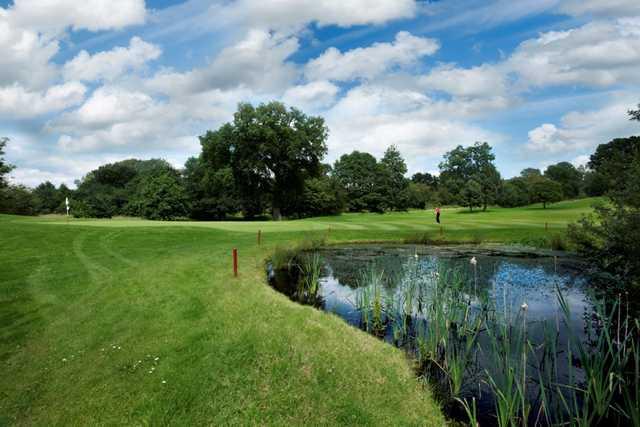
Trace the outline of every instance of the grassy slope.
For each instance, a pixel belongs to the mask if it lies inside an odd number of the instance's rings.
[[[330,226],[330,241],[397,239],[423,231],[437,232],[431,212],[414,212],[382,215],[364,214],[286,222],[161,223],[137,220],[70,220],[0,216],[0,385],[0,424],[219,424],[223,422],[275,424],[310,422],[317,424],[442,424],[442,418],[428,391],[422,391],[403,353],[347,325],[334,316],[294,304],[264,285],[263,259],[274,246],[325,234]],[[489,212],[469,214],[459,210],[444,210],[443,219],[446,239],[465,239],[480,234],[486,240],[511,241],[545,235],[544,222],[548,222],[550,230],[560,231],[570,222],[589,210],[590,200],[557,204],[551,208],[494,209]],[[230,248],[239,248],[241,277],[235,280],[230,273]],[[256,230],[263,230],[264,245],[256,246]]]

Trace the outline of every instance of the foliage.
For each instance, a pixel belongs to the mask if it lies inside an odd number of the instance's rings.
[[[364,211],[379,212],[383,210],[382,204],[383,196],[376,184],[378,178],[377,174],[378,166],[376,159],[370,154],[357,151],[351,153],[342,155],[335,163],[333,170],[333,175],[345,190],[347,197],[347,209],[352,212],[357,211]]]
[[[467,182],[467,183],[461,192],[460,197],[461,204],[464,206],[469,207],[470,211],[473,211],[473,208],[482,206],[484,198],[484,194],[481,185],[476,181],[472,179]]]
[[[298,211],[300,216],[309,217],[316,216],[335,215],[340,213],[344,210],[346,203],[346,197],[343,189],[335,178],[327,176],[317,178],[313,178],[306,180],[304,190],[302,197],[302,203]]]
[[[503,207],[513,207],[524,206],[529,204],[530,197],[527,179],[520,177],[515,177],[504,181],[500,192],[498,196],[497,203]]]
[[[38,212],[38,202],[32,191],[27,187],[20,185],[10,185],[0,190],[0,212],[19,215],[36,215]]]
[[[8,164],[4,158],[4,154],[5,154],[4,150],[6,146],[9,141],[9,139],[5,137],[0,137],[0,190],[6,187],[8,183],[6,179],[6,175],[12,170],[13,170],[14,166]]]
[[[556,182],[544,177],[540,177],[532,180],[530,191],[531,201],[533,203],[543,203],[543,208],[547,208],[547,204],[560,201],[563,197],[562,190],[562,186]]]
[[[544,176],[560,184],[562,188],[563,199],[570,199],[578,197],[580,195],[583,179],[583,174],[570,163],[568,162],[561,162],[556,164],[548,166],[545,171]]]
[[[430,204],[434,203],[436,199],[436,194],[434,190],[428,185],[421,183],[410,182],[406,189],[406,194],[408,205],[408,207],[418,209],[424,209]]]
[[[227,166],[223,167],[215,166],[215,163],[206,163],[205,157],[201,156],[197,158],[190,158],[186,163],[184,173],[185,190],[190,201],[190,217],[201,220],[221,219],[240,210],[241,204],[236,191],[232,168]]]
[[[485,211],[488,205],[495,202],[501,183],[500,176],[494,164],[495,156],[490,145],[485,142],[476,142],[473,146],[467,147],[459,146],[444,155],[444,159],[439,166],[441,172],[439,177],[441,185],[445,187],[452,195],[455,201],[466,206],[476,201],[475,184],[469,189],[469,181],[473,180],[480,188],[481,205]],[[473,197],[469,199],[471,189],[473,191]]]
[[[246,216],[251,217],[262,213],[265,201],[270,203],[274,219],[280,219],[281,215],[289,216],[294,214],[304,191],[304,183],[306,179],[321,176],[321,161],[327,151],[326,142],[328,131],[321,117],[308,116],[295,108],[286,108],[282,103],[272,102],[254,107],[249,104],[240,104],[232,122],[224,125],[215,132],[208,131],[201,139],[204,160],[207,166],[218,169],[224,164],[231,167],[237,192],[241,200],[243,210]]]
[[[407,170],[406,164],[396,146],[390,145],[385,152],[379,164],[378,171],[378,186],[385,196],[386,206],[386,210],[406,210],[409,206],[409,202],[407,190],[409,182],[405,177]]]
[[[37,212],[46,214],[57,212],[61,204],[64,204],[64,196],[62,192],[57,189],[51,182],[47,181],[36,187],[33,191],[34,196],[37,200]]]
[[[131,209],[138,213],[138,215],[148,219],[159,220],[173,220],[180,217],[186,216],[188,212],[188,198],[177,174],[168,172],[164,172],[156,175],[148,175],[144,177],[140,184],[138,192],[132,204]]]
[[[147,177],[167,172],[177,173],[170,164],[163,160],[157,159],[145,160],[130,159],[122,161],[104,165],[88,173],[78,184],[78,188],[73,194],[72,213],[79,217],[89,217],[106,218],[116,215],[136,215],[138,212],[136,207],[129,204],[141,190],[141,186]]]

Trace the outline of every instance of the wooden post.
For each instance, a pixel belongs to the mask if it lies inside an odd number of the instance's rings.
[[[261,230],[258,230],[257,237],[257,243],[260,247],[261,243]]]
[[[238,255],[236,247],[235,249],[234,247],[232,252],[233,258],[233,269],[234,277],[237,277],[238,275]]]

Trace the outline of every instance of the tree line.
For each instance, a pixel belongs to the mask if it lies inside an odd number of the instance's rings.
[[[289,108],[277,102],[255,106],[241,103],[232,121],[199,137],[201,153],[189,159],[180,171],[162,159],[143,160],[131,159],[100,166],[76,182],[76,189],[45,182],[32,189],[19,185],[9,185],[6,178],[12,167],[1,157],[8,139],[0,139],[0,212],[30,215],[65,212],[65,198],[69,198],[73,216],[104,218],[121,215],[167,220],[182,218],[213,220],[239,216],[246,218],[296,218],[338,214],[342,212],[373,212],[400,211],[444,205],[456,205],[485,210],[491,205],[511,207],[540,203],[545,207],[550,203],[585,196],[599,196],[607,193],[613,184],[598,163],[590,163],[589,168],[575,167],[567,161],[548,166],[545,171],[528,167],[517,177],[503,180],[495,165],[495,154],[487,142],[478,142],[468,147],[458,146],[444,155],[437,175],[426,172],[417,173],[408,179],[406,162],[394,145],[389,146],[380,160],[369,153],[358,151],[343,155],[331,165],[326,162],[328,130],[322,117],[308,116],[296,108]],[[633,137],[614,144],[635,144]]]

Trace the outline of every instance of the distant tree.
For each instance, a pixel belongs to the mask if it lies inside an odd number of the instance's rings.
[[[36,197],[37,203],[37,207],[38,213],[48,214],[56,212],[61,202],[59,192],[51,182],[47,181],[37,186],[33,191],[33,195]]]
[[[568,199],[579,197],[583,180],[583,174],[569,162],[561,162],[556,164],[548,166],[544,174],[544,176],[560,184],[562,188],[563,198]]]
[[[328,176],[324,176],[319,178],[313,178],[306,180],[302,201],[302,205],[299,210],[300,216],[318,216],[335,215],[340,213],[345,209],[346,203],[346,195],[343,188],[335,178]]]
[[[135,158],[103,165],[97,169],[90,172],[77,183],[77,190],[73,192],[73,202],[72,211],[75,216],[108,218],[114,215],[137,215],[137,208],[129,204],[139,192],[141,183],[146,177],[158,175],[162,173],[178,173],[169,163],[161,159],[139,160]]]
[[[35,215],[38,213],[37,208],[37,201],[32,191],[28,188],[22,185],[9,185],[2,189],[0,195],[0,212],[9,214],[22,215]]]
[[[526,179],[537,178],[542,176],[542,174],[540,170],[535,168],[526,168],[521,171],[520,175],[521,177]]]
[[[484,195],[482,190],[482,186],[476,181],[472,179],[467,182],[461,193],[461,204],[466,207],[469,207],[470,211],[473,211],[473,208],[482,206],[484,199]]]
[[[436,198],[436,193],[430,186],[420,182],[416,183],[411,181],[408,186],[406,191],[407,193],[408,204],[410,208],[419,209],[425,209],[427,205],[434,202]]]
[[[640,176],[634,172],[636,167],[636,162],[640,157],[640,136],[633,136],[628,138],[619,138],[598,146],[595,152],[591,157],[588,165],[590,169],[596,173],[603,182],[606,187],[606,195],[621,205],[640,206]]]
[[[596,172],[589,169],[586,169],[583,174],[583,189],[585,194],[590,197],[595,197],[602,196],[606,193],[607,189],[607,182],[605,178],[600,174]]]
[[[347,199],[347,209],[350,211],[361,211],[366,210],[375,212],[379,212],[383,210],[384,195],[380,192],[381,190],[377,185],[378,162],[371,154],[357,151],[353,151],[352,153],[343,155],[335,162],[333,170],[333,175],[345,190]]]
[[[638,109],[636,110],[629,110],[628,113],[630,117],[630,120],[633,120],[640,121],[640,104],[637,105]]]
[[[413,175],[411,179],[412,182],[418,184],[418,183],[423,184],[429,186],[435,190],[438,186],[438,177],[431,174],[427,172],[423,173],[418,172]]]
[[[540,177],[532,181],[530,192],[531,198],[533,203],[542,203],[544,208],[546,209],[547,204],[557,202],[563,200],[562,186],[558,183],[550,179],[544,177]]]
[[[11,170],[13,170],[14,166],[7,163],[4,158],[5,152],[5,148],[9,141],[9,138],[4,137],[0,137],[0,189],[5,188],[8,184],[6,177]]]
[[[407,169],[406,163],[395,145],[388,147],[378,165],[379,172],[377,177],[378,187],[385,196],[386,204],[386,209],[397,210],[406,210],[408,207],[408,195],[406,191],[409,183],[409,181],[405,176]]]
[[[620,138],[598,146],[595,152],[590,158],[589,167],[600,186],[604,187],[609,200],[608,204],[595,205],[595,214],[583,217],[577,224],[570,225],[568,235],[576,245],[578,253],[596,266],[614,276],[620,286],[634,288],[636,292],[640,290],[640,226],[640,137]],[[640,121],[640,104],[637,111],[629,111],[630,119]]]
[[[149,175],[144,178],[140,186],[139,192],[136,196],[134,203],[141,216],[154,220],[173,220],[179,217],[186,216],[189,211],[188,206],[188,198],[177,174],[165,172],[157,175]]]
[[[482,205],[484,210],[496,200],[501,182],[500,176],[494,164],[495,156],[492,152],[491,146],[487,143],[476,142],[473,146],[467,147],[459,146],[445,154],[444,159],[440,164],[440,183],[456,198],[458,202],[462,202],[462,191],[468,187],[468,183],[471,179],[480,185],[482,196]]]
[[[240,211],[241,204],[237,194],[232,170],[230,166],[219,166],[201,156],[197,158],[191,158],[186,162],[184,173],[185,189],[189,198],[191,210],[189,215],[196,219],[223,219],[228,215]]]
[[[244,214],[250,217],[261,213],[262,203],[265,198],[271,207],[273,218],[278,220],[283,215],[294,215],[303,195],[305,179],[321,177],[321,161],[327,151],[326,142],[328,131],[323,119],[319,117],[308,116],[296,108],[288,108],[277,101],[255,107],[249,104],[240,104],[232,122],[223,126],[215,132],[208,132],[201,140],[203,150],[214,151],[219,158],[228,157],[232,169],[237,192],[242,201]]]
[[[515,177],[503,182],[500,193],[498,197],[498,205],[505,207],[513,207],[524,206],[530,203],[529,185],[526,179],[521,177]]]

